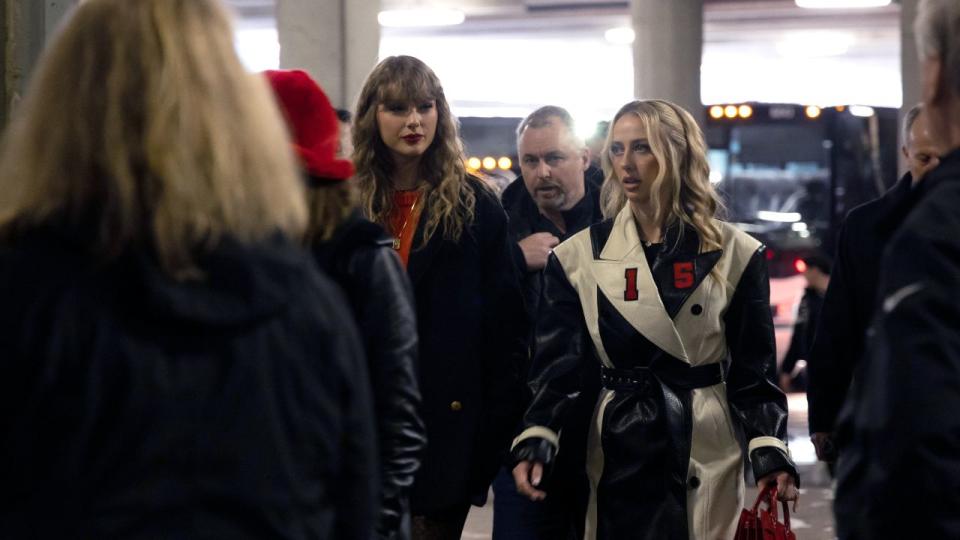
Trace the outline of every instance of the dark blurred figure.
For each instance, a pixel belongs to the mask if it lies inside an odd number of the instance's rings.
[[[596,124],[595,132],[586,139],[585,143],[590,152],[590,164],[598,170],[601,170],[601,161],[603,147],[609,130],[610,121],[601,121]],[[603,180],[601,175],[600,182]]]
[[[352,113],[345,109],[336,109],[336,115],[338,119],[339,131],[339,145],[337,153],[338,157],[348,158],[353,154],[352,131]]]
[[[780,368],[780,387],[785,392],[801,392],[806,390],[807,380],[805,369],[813,341],[825,295],[830,280],[831,262],[827,257],[821,254],[814,254],[803,259],[805,266],[803,274],[806,282],[806,286],[798,308],[790,344]]]
[[[518,153],[522,176],[513,182],[524,190],[506,209],[510,218],[510,233],[517,245],[515,256],[518,266],[524,270],[523,287],[530,319],[536,316],[540,295],[541,272],[553,247],[563,240],[602,219],[598,188],[583,178],[589,163],[589,151],[576,134],[574,120],[564,108],[545,105],[525,118],[518,127]],[[583,526],[589,489],[584,465],[587,428],[599,388],[588,384],[598,379],[599,371],[588,368],[589,376],[584,377],[587,389],[575,405],[576,411],[563,428],[564,440],[570,450],[561,454],[545,489],[551,494],[544,501],[533,502],[517,493],[512,473],[504,468],[494,481],[495,503],[493,535],[495,540],[530,539],[558,540],[583,537]],[[522,373],[525,377],[529,368],[525,365]],[[525,394],[525,406],[531,397]]]
[[[299,176],[282,123],[263,80],[246,73],[234,51],[232,27],[218,0],[88,0],[80,5],[44,55],[0,156],[0,370],[0,538],[95,538],[368,539],[372,530],[377,480],[372,413],[361,349],[346,301],[291,238],[301,236],[307,217]]]
[[[939,163],[939,145],[930,135],[921,106],[917,104],[906,113],[902,127],[903,151],[910,171],[882,197],[851,209],[840,230],[835,262],[807,366],[810,434],[820,460],[835,462],[837,449],[832,436],[838,412],[847,394],[855,368],[863,355],[865,334],[874,310],[881,254],[891,235],[904,218],[915,196],[912,187],[922,180],[923,176]]]
[[[339,135],[338,120],[325,94],[306,72],[296,70],[266,72],[294,138],[294,144],[305,172],[309,216],[306,239],[320,265],[346,292],[361,334],[371,379],[379,437],[381,485],[381,509],[376,531],[380,540],[410,538],[408,496],[425,442],[425,429],[417,411],[420,399],[415,370],[417,355],[417,334],[411,287],[400,260],[392,248],[392,242],[381,227],[359,216],[353,184],[347,181],[353,174],[352,162],[335,158]]]
[[[929,172],[919,186],[917,202],[884,251],[880,274],[878,303],[865,358],[857,370],[850,399],[842,411],[837,435],[842,449],[837,467],[838,485],[835,507],[840,539],[910,538],[960,538],[960,325],[960,150],[960,3],[955,0],[922,0],[918,7],[915,31],[920,56],[924,113],[932,137],[946,149],[938,167]]]

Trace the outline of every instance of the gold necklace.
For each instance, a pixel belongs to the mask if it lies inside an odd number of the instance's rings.
[[[410,213],[407,215],[398,233],[394,235],[393,242],[393,249],[399,251],[401,244],[401,239],[403,236],[404,232],[411,217],[414,215],[416,207],[421,197],[422,196],[418,193],[417,197],[411,207]]]

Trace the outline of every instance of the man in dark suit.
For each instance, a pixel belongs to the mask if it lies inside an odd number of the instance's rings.
[[[943,144],[939,166],[928,173],[916,190],[916,202],[888,244],[882,258],[877,303],[864,362],[857,368],[850,399],[840,414],[838,436],[842,449],[837,466],[838,484],[835,508],[840,539],[895,538],[960,538],[960,324],[960,140],[960,3],[955,0],[920,0],[915,28],[920,58],[924,115],[932,138]]]
[[[590,152],[576,134],[574,120],[564,108],[546,105],[527,116],[518,127],[518,153],[522,175],[506,189],[502,200],[510,219],[510,233],[516,244],[514,260],[523,273],[523,290],[530,319],[536,319],[540,290],[540,274],[553,247],[577,232],[602,219],[599,200],[599,185],[584,176],[590,165]],[[542,502],[532,502],[518,494],[509,470],[503,470],[494,482],[494,540],[560,540],[582,538],[587,491],[583,451],[572,450],[558,460],[547,487],[551,494]],[[597,391],[587,388],[574,417],[564,429],[564,440],[583,440],[585,444],[569,444],[572,449],[585,448],[586,428]]]
[[[939,150],[928,130],[921,106],[916,105],[907,112],[902,126],[903,152],[910,171],[882,197],[857,207],[850,211],[840,231],[834,267],[824,301],[807,368],[810,434],[820,460],[831,462],[836,460],[836,446],[832,436],[838,412],[847,394],[855,367],[863,355],[865,333],[873,313],[879,275],[880,257],[892,233],[901,222],[910,206],[913,188],[928,172],[939,164]]]

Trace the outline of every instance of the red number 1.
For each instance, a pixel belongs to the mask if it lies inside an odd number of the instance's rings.
[[[636,301],[639,297],[637,284],[638,272],[638,268],[628,268],[625,272],[626,287],[624,294],[624,301]]]

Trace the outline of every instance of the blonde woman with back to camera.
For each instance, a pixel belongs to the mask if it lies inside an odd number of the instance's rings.
[[[786,445],[786,399],[775,383],[775,350],[764,249],[756,240],[714,217],[720,204],[709,181],[703,134],[687,111],[664,100],[628,102],[614,117],[602,157],[606,177],[601,195],[606,219],[555,247],[545,270],[531,381],[534,397],[512,449],[518,490],[535,501],[549,495],[538,488],[562,444],[558,431],[580,390],[580,374],[587,362],[600,362],[602,387],[588,440],[587,469],[591,490],[586,523],[586,538],[608,540],[632,539],[732,539],[743,500],[743,455],[734,430],[743,429],[755,478],[760,485],[777,484],[781,498],[796,499],[796,471]]]
[[[234,51],[232,27],[218,0],[89,0],[79,5],[45,52],[0,151],[0,347],[0,482],[4,486],[0,517],[0,538],[370,538],[376,493],[372,414],[357,332],[342,297],[289,238],[300,237],[307,215],[297,169],[279,116],[262,79],[245,72]]]
[[[419,334],[419,384],[422,395],[421,413],[427,429],[427,447],[410,496],[415,540],[459,539],[470,503],[482,504],[519,414],[517,400],[519,393],[517,369],[524,355],[524,323],[518,275],[512,261],[505,214],[495,196],[479,180],[466,174],[457,126],[436,74],[420,60],[407,56],[388,57],[373,69],[362,89],[355,112],[353,136],[356,177],[359,183],[361,207],[369,218],[385,227],[412,280]]]

